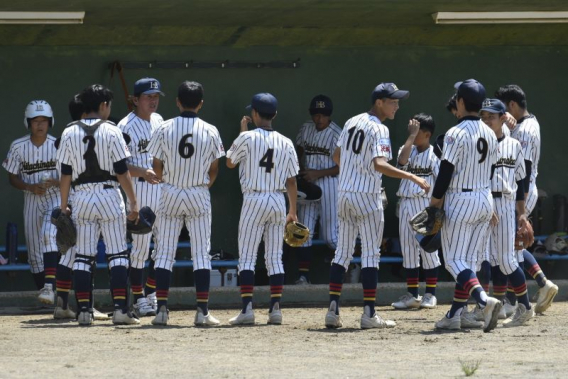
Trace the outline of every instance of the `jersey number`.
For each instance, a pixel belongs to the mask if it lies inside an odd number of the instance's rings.
[[[273,168],[274,168],[273,157],[274,149],[268,149],[265,154],[261,159],[259,162],[259,166],[261,167],[265,167],[266,173],[270,173]]]
[[[352,145],[352,149],[353,153],[358,154],[360,154],[365,137],[363,130],[358,130],[355,134],[355,127],[353,127],[348,130],[349,137],[346,146],[346,150],[349,150],[349,147],[351,143],[352,138],[353,140]]]
[[[193,145],[187,141],[191,136],[192,138],[192,134],[185,134],[181,139],[178,146],[178,150],[179,154],[182,158],[187,159],[193,156],[195,149]]]
[[[488,149],[488,142],[483,138],[479,138],[477,141],[477,151],[481,154],[481,158],[479,159],[478,163],[481,163],[485,161],[487,157]]]

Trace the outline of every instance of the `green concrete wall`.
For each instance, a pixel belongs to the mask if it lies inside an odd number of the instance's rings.
[[[166,119],[176,115],[175,96],[177,85],[185,79],[198,80],[205,87],[205,102],[201,117],[218,127],[226,149],[238,134],[239,122],[252,95],[262,91],[272,92],[279,99],[280,109],[274,126],[288,137],[294,138],[302,122],[308,118],[307,107],[312,96],[322,92],[329,95],[335,103],[334,119],[341,125],[351,116],[369,110],[371,89],[381,81],[394,81],[400,88],[412,91],[410,98],[403,102],[395,120],[386,122],[391,131],[393,150],[397,150],[406,138],[406,122],[416,112],[432,113],[437,123],[437,134],[454,125],[454,119],[444,108],[445,102],[453,91],[453,82],[473,76],[483,82],[490,95],[500,84],[517,83],[528,93],[529,110],[538,116],[542,129],[542,152],[538,183],[549,195],[566,192],[567,177],[561,169],[566,160],[565,147],[567,138],[563,118],[564,108],[567,98],[565,91],[568,46],[478,47],[346,47],[315,48],[297,47],[258,47],[240,48],[220,46],[210,47],[174,46],[169,47],[147,46],[76,47],[70,46],[1,46],[0,51],[0,108],[3,132],[0,141],[0,154],[5,156],[12,141],[26,133],[22,122],[25,105],[32,99],[44,98],[54,106],[56,123],[52,134],[59,136],[68,119],[67,104],[72,95],[91,83],[97,82],[110,86],[116,93],[112,116],[121,119],[127,111],[118,78],[110,79],[107,64],[112,61],[208,61],[237,60],[258,62],[302,59],[298,69],[151,69],[125,71],[129,88],[140,77],[153,76],[161,80],[166,97],[161,99],[160,112]],[[213,232],[212,247],[236,253],[241,196],[237,171],[228,171],[223,162],[218,180],[212,189],[213,209]],[[10,187],[6,177],[0,181],[0,224],[2,231],[9,220],[19,225],[19,242],[23,243],[22,193]],[[386,213],[385,236],[398,235],[398,221],[393,214],[398,180],[384,179],[391,204]],[[552,219],[547,217],[545,232],[552,232]],[[552,202],[549,198],[544,206],[551,212]],[[0,234],[0,244],[5,244],[5,232]]]

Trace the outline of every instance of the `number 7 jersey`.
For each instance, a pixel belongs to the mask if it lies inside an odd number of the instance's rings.
[[[364,113],[353,117],[346,122],[337,144],[341,148],[340,163],[339,186],[339,191],[350,192],[375,193],[379,193],[381,188],[381,181],[382,175],[375,170],[373,160],[376,157],[384,157],[388,161],[392,159],[392,155],[389,131],[387,127],[381,123],[379,119],[374,115],[368,113]]]
[[[292,141],[276,131],[257,128],[257,129],[241,133],[236,139],[227,153],[227,157],[235,164],[240,163],[239,170],[239,176],[243,193],[256,192],[281,192],[285,190],[286,180],[297,175],[299,168],[298,159]]]

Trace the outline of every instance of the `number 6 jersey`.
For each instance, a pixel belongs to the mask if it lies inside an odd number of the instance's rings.
[[[257,128],[257,129],[241,133],[236,139],[227,153],[227,157],[235,164],[240,162],[239,171],[240,180],[243,193],[256,192],[284,192],[286,179],[296,176],[299,170],[298,159],[292,141],[276,131]]]
[[[208,173],[212,162],[225,154],[221,139],[216,127],[202,120],[194,112],[184,112],[179,116],[164,122],[158,130],[154,133],[148,146],[148,153],[163,162],[163,181],[179,188],[188,188],[197,186],[208,185],[210,180]]]
[[[376,116],[368,113],[363,113],[349,119],[346,123],[336,146],[341,147],[340,163],[339,186],[339,191],[350,192],[375,193],[379,193],[381,188],[381,182],[382,174],[376,171],[372,160],[376,157],[385,157],[387,161],[391,160],[392,156],[389,132],[388,128],[380,122]]]

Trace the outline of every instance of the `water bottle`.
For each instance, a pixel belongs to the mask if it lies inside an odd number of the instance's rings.
[[[18,242],[17,233],[17,224],[9,222],[6,228],[6,247],[9,263],[10,264],[17,264],[17,240]]]

